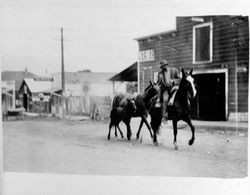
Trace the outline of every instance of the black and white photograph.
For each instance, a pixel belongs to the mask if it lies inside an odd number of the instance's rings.
[[[241,194],[249,194],[248,153],[249,62],[249,13],[250,4],[246,1],[205,1],[191,0],[187,2],[176,0],[122,0],[118,1],[112,0],[44,0],[18,0],[0,2],[1,78],[1,130],[0,134],[1,162],[0,193],[8,195],[73,194]]]

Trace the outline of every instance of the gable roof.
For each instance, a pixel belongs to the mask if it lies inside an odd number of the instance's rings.
[[[31,93],[38,93],[42,92],[51,91],[52,82],[50,81],[36,81],[32,78],[25,78],[23,82],[25,82]]]
[[[37,76],[37,75],[34,74],[27,71],[3,71],[1,74],[1,80],[4,81],[10,81],[15,80],[15,89],[18,90],[19,90],[20,86],[21,86],[22,82],[25,78],[33,78]]]

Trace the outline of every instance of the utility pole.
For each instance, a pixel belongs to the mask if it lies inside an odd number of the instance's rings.
[[[65,84],[65,78],[64,61],[64,35],[63,37],[64,28],[62,27],[60,28],[50,28],[53,30],[60,30],[61,34],[61,40],[60,38],[61,46],[61,88],[62,92],[61,95],[62,99],[61,103],[62,113],[62,118],[65,119],[66,111],[66,101]],[[58,40],[57,38],[56,40]]]
[[[65,101],[65,78],[64,63],[64,49],[63,40],[64,42],[63,35],[63,28],[59,29],[61,30],[61,78],[62,94],[62,116],[64,120],[65,118],[65,110],[66,106]]]
[[[13,86],[12,84],[13,88],[13,92],[12,101],[13,105],[12,103],[12,109],[15,109],[16,107],[15,103],[16,105],[15,98],[15,80],[13,80]]]

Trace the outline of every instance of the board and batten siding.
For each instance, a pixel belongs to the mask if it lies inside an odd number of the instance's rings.
[[[188,69],[192,68],[195,70],[206,70],[226,68],[228,73],[228,114],[237,112],[248,113],[248,88],[249,80],[248,82],[249,64],[249,28],[248,17],[238,16],[192,16],[188,17],[177,17],[176,22],[176,30],[171,31],[148,36],[136,39],[139,45],[139,51],[150,50],[154,50],[155,56],[155,60],[153,61],[140,62],[140,92],[147,86],[155,72],[160,72],[159,63],[162,59],[167,59],[169,63],[169,66]],[[193,63],[193,27],[203,23],[212,23],[212,61],[205,63]],[[200,18],[204,21],[202,22],[192,19],[194,18]],[[147,67],[153,67],[150,69]]]

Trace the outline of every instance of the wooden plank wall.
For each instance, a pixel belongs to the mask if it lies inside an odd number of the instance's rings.
[[[176,31],[174,30],[168,33],[164,33],[160,35],[150,37],[149,41],[145,38],[138,40],[139,46],[139,51],[151,49],[155,49],[155,61],[151,62],[140,62],[140,83],[143,83],[142,72],[144,71],[144,84],[139,85],[141,91],[147,86],[151,77],[151,71],[149,70],[143,70],[143,67],[153,66],[152,72],[160,72],[159,64],[160,60],[167,59],[170,65],[176,67],[190,69],[188,68],[201,69],[215,69],[228,68],[228,87],[228,106],[229,112],[248,112],[248,81],[249,59],[249,30],[248,17],[244,17],[238,16],[239,17],[225,16],[201,16],[204,18],[204,22],[208,22],[212,21],[213,25],[213,60],[211,63],[199,64],[193,64],[192,61],[193,55],[192,51],[193,45],[193,26],[199,24],[199,22],[195,22],[190,19],[193,17],[177,17],[176,27]],[[239,66],[247,67],[247,72],[243,73],[238,73],[236,79],[236,65]]]

